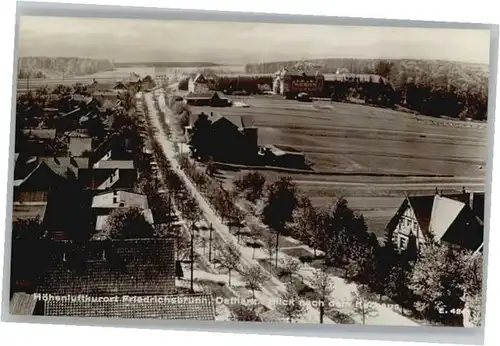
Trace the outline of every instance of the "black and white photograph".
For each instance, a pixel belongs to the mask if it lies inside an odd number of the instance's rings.
[[[490,30],[410,27],[326,25],[213,21],[23,16],[19,19],[15,117],[15,146],[12,150],[13,189],[11,241],[9,314],[27,316],[222,321],[263,323],[338,324],[389,326],[449,326],[471,328],[482,327],[483,255],[485,236],[485,203],[488,145],[488,89],[490,65]]]

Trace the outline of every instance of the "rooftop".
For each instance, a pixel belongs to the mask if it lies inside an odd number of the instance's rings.
[[[189,93],[184,97],[187,99],[212,99],[217,93],[214,91],[210,92],[204,93]]]
[[[12,315],[32,315],[34,311],[37,302],[32,294],[28,294],[21,292],[17,292],[13,294],[10,302],[9,313]]]
[[[37,292],[58,295],[74,294],[75,295],[84,294],[96,296],[115,295],[157,295],[172,294],[175,289],[175,248],[173,239],[158,238],[156,239],[139,239],[104,241],[92,241],[82,244],[53,241],[46,245],[46,250],[50,257],[45,270],[39,281]]]
[[[123,298],[116,302],[79,302],[50,300],[45,303],[44,311],[46,316],[63,316],[86,317],[128,318],[178,320],[215,320],[215,309],[213,299],[210,295],[172,295],[170,296],[154,296],[147,298],[151,301],[143,302],[128,302]]]
[[[436,241],[441,241],[460,246],[464,248],[475,250],[480,246],[483,240],[483,225],[481,220],[477,218],[477,213],[470,206],[470,194],[466,193],[460,194],[452,194],[446,195],[438,194],[423,196],[412,196],[407,198],[400,208],[400,211],[405,208],[409,204],[412,208],[419,225],[423,232],[428,236],[432,236]]]
[[[13,202],[13,209],[12,220],[13,222],[21,220],[25,220],[34,219],[43,220],[47,209],[47,202],[31,202],[25,203]]]
[[[131,160],[101,160],[103,161],[96,162],[93,167],[95,169],[134,169],[134,162]]]
[[[220,121],[228,121],[234,125],[239,129],[251,128],[254,127],[253,117],[250,115],[222,115],[219,113],[212,113],[207,114],[209,122],[210,120],[212,124],[214,124]],[[193,126],[198,119],[201,114],[190,114],[190,125]]]
[[[92,208],[116,208],[121,206],[124,207],[137,207],[141,209],[149,209],[147,197],[148,196],[140,194],[126,191],[112,191],[108,192],[101,193],[93,197],[92,204]]]
[[[96,219],[96,223],[95,228],[96,231],[100,231],[103,230],[109,217],[109,215],[98,215]],[[154,225],[154,218],[151,209],[144,209],[141,211],[144,218],[149,224]]]
[[[435,240],[439,241],[443,237],[462,210],[465,206],[464,202],[441,196],[437,195],[434,197],[433,210],[432,208],[431,220],[429,226],[429,231],[435,236]]]
[[[89,159],[82,157],[39,157],[40,162],[44,162],[56,173],[63,176],[67,175],[67,170],[70,169],[78,177],[78,169],[87,169],[89,165]]]
[[[56,130],[54,129],[23,129],[22,132],[26,135],[30,137],[41,139],[55,139],[56,135]]]

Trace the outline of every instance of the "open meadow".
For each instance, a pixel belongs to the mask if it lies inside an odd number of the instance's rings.
[[[292,177],[302,191],[310,197],[316,206],[330,206],[334,198],[342,196],[347,198],[350,206],[364,215],[371,230],[382,237],[384,228],[397,209],[406,194],[419,194],[434,193],[436,187],[446,192],[459,191],[464,187],[470,191],[484,191],[484,183],[487,148],[486,125],[482,124],[433,118],[363,105],[318,101],[307,103],[270,97],[238,97],[238,101],[243,101],[251,107],[245,108],[232,107],[228,108],[193,107],[194,112],[214,112],[224,114],[252,115],[259,132],[259,145],[270,144],[287,146],[305,153],[312,172],[297,173],[279,172],[270,168],[261,170],[264,174],[275,176],[285,174]],[[219,169],[218,176],[229,189],[232,180],[243,167]]]

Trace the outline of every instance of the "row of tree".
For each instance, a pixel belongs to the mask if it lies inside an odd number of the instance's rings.
[[[447,325],[463,324],[462,315],[466,301],[474,313],[477,322],[480,306],[473,304],[478,302],[481,290],[481,270],[482,256],[436,243],[431,240],[421,251],[417,251],[416,240],[410,240],[407,248],[401,251],[395,247],[392,228],[388,228],[388,233],[384,244],[380,245],[374,234],[369,232],[362,215],[356,213],[348,207],[347,201],[340,197],[329,211],[315,208],[307,196],[301,195],[297,187],[290,178],[282,177],[273,181],[267,181],[259,172],[248,172],[235,181],[235,190],[253,202],[263,198],[264,204],[261,214],[262,221],[276,234],[276,267],[279,235],[288,234],[322,252],[324,265],[343,269],[347,279],[366,285],[373,292],[392,299],[401,305],[402,309],[407,308],[425,318]]]

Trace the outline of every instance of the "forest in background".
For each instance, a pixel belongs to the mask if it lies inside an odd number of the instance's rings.
[[[18,64],[18,78],[51,78],[65,76],[79,76],[93,74],[106,71],[110,71],[115,68],[114,64],[110,60],[69,57],[59,57],[55,58],[51,57],[20,57]]]
[[[475,120],[487,120],[488,83],[489,71],[488,65],[436,60],[424,60],[396,59],[392,60],[368,59],[324,59],[308,61],[287,61],[249,64],[245,65],[245,73],[259,74],[273,73],[286,66],[290,70],[320,71],[325,74],[334,73],[338,70],[355,74],[376,74],[388,79],[396,91],[396,103],[420,113],[435,116],[445,116],[462,119],[471,118]]]

